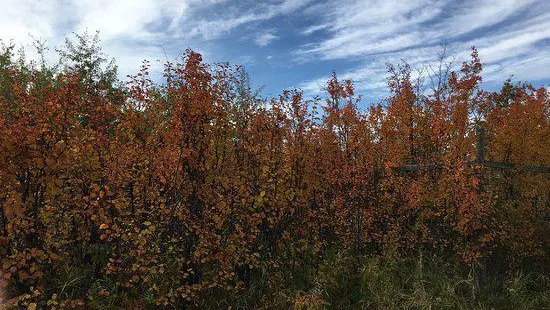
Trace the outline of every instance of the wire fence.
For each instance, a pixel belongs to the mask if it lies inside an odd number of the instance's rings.
[[[487,168],[504,169],[510,169],[522,171],[527,171],[539,173],[549,173],[546,177],[550,177],[550,167],[542,166],[519,164],[501,162],[485,160],[486,147],[485,138],[485,129],[479,125],[476,129],[476,159],[470,162]],[[439,167],[439,164],[432,163],[430,164],[419,164],[396,166],[393,169],[404,172],[411,172],[423,169],[434,169]]]

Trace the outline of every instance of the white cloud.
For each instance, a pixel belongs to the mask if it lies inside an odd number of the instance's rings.
[[[10,40],[28,47],[33,37],[47,40],[50,45],[59,46],[67,35],[87,29],[92,33],[99,29],[106,54],[116,57],[122,76],[137,71],[141,60],[165,60],[165,49],[171,61],[176,47],[179,53],[188,46],[210,53],[216,53],[220,43],[217,39],[248,26],[261,26],[264,30],[244,37],[260,46],[266,46],[278,39],[283,42],[287,33],[266,24],[273,19],[293,14],[305,21],[310,20],[315,22],[295,30],[300,45],[291,47],[291,58],[304,62],[352,60],[357,64],[340,74],[355,80],[360,90],[379,91],[385,84],[385,64],[406,59],[414,66],[433,63],[440,48],[439,44],[446,41],[450,51],[460,62],[469,56],[469,46],[476,45],[491,75],[497,77],[513,74],[528,80],[550,77],[543,70],[548,67],[548,58],[540,48],[550,37],[550,2],[543,0],[344,0],[336,2],[325,0],[275,0],[245,4],[235,0],[94,0],[0,0],[0,39]],[[301,84],[304,88],[317,91],[325,77],[315,76]],[[250,63],[254,56],[243,56],[235,60]]]
[[[316,25],[310,26],[305,29],[302,31],[301,32],[302,35],[309,35],[321,30],[322,30],[327,28],[331,26],[328,24],[319,24],[321,25]]]
[[[482,61],[487,63],[487,72],[497,77],[508,77],[511,73],[528,81],[550,77],[542,68],[547,68],[548,56],[541,55],[538,44],[550,38],[550,14],[546,13],[550,8],[550,3],[542,0],[475,0],[457,1],[443,0],[379,1],[346,0],[337,3],[328,2],[318,5],[313,11],[320,16],[318,24],[309,26],[301,32],[306,35],[322,29],[329,35],[322,41],[306,43],[293,51],[301,62],[316,61],[320,58],[328,60],[348,59],[363,60],[354,68],[339,73],[344,78],[351,78],[357,83],[360,90],[377,92],[386,84],[385,63],[397,63],[405,58],[414,68],[434,64],[441,49],[440,44],[447,41],[449,53],[456,55],[457,65],[469,57],[469,47],[474,45],[478,48]],[[328,76],[312,78],[301,85],[305,91],[317,92]]]
[[[55,11],[56,1],[48,0],[38,2],[30,0],[3,0],[1,4],[3,8],[0,12],[0,38],[7,41],[11,40],[24,41],[25,44],[30,43],[32,40],[29,35],[36,37],[51,38],[55,36],[55,26],[54,21],[63,13]]]
[[[307,46],[297,51],[298,55],[309,55],[313,58],[320,56],[324,59],[337,59],[397,50],[417,44],[421,38],[418,29],[418,24],[428,21],[438,15],[441,11],[441,6],[446,1],[417,0],[403,1],[386,1],[382,0],[368,1],[359,1],[347,0],[342,2],[325,4],[324,8],[317,11],[325,12],[319,25],[312,25],[301,32],[305,34],[311,33],[320,29],[326,29],[330,34],[327,39],[312,46]]]
[[[178,32],[183,37],[194,37],[199,36],[207,40],[217,38],[222,35],[227,33],[242,25],[254,22],[266,21],[278,16],[292,13],[301,8],[306,6],[314,0],[284,0],[276,4],[261,4],[244,11],[239,11],[236,15],[226,11],[222,18],[212,19],[202,19],[192,20],[181,28],[186,30]]]
[[[307,35],[321,29],[326,29],[330,34],[326,39],[312,46],[308,44],[295,52],[300,56],[309,55],[314,59],[320,56],[325,59],[339,59],[379,53],[393,52],[413,47],[438,44],[444,40],[452,40],[476,30],[492,26],[502,22],[533,4],[534,0],[488,0],[478,1],[470,0],[466,1],[432,0],[390,1],[376,0],[372,1],[360,0],[347,0],[342,3],[327,3],[321,12],[325,12],[319,25],[311,25],[301,32]]]
[[[65,37],[70,36],[72,32],[81,33],[85,31],[92,33],[99,30],[102,41],[108,54],[117,58],[119,66],[124,73],[134,72],[139,68],[140,62],[130,64],[132,60],[148,58],[157,59],[162,55],[160,49],[145,47],[147,52],[138,56],[134,48],[136,40],[146,40],[150,42],[160,38],[165,33],[149,31],[147,26],[154,21],[164,18],[173,23],[178,22],[183,16],[187,8],[197,1],[155,0],[130,0],[114,1],[98,0],[94,1],[74,0],[67,1],[55,0],[34,1],[30,0],[0,0],[3,8],[0,12],[0,38],[6,42],[12,41],[26,49],[30,57],[34,55],[31,46],[33,39],[46,40],[48,46],[62,46]]]
[[[269,30],[265,32],[258,35],[254,40],[257,45],[262,47],[266,46],[275,40],[279,38],[279,37],[274,34],[274,30]]]
[[[308,4],[312,0],[282,0],[277,3],[253,5],[244,9],[224,10],[222,15],[208,14],[220,8],[216,5],[223,5],[223,8],[237,6],[238,2],[231,3],[227,0],[45,0],[38,1],[29,0],[0,0],[3,10],[0,10],[0,39],[7,42],[11,40],[18,45],[23,45],[33,57],[31,45],[33,38],[46,40],[49,46],[59,46],[63,44],[64,38],[73,32],[80,33],[86,31],[93,33],[98,30],[106,52],[116,58],[123,76],[138,69],[140,61],[146,58],[150,60],[166,59],[161,45],[184,41],[186,45],[177,47],[183,49],[191,43],[195,49],[202,49],[209,40],[217,38],[245,24],[267,20],[280,15],[289,14]],[[265,46],[278,37],[268,31],[256,39],[257,44]]]
[[[442,39],[456,37],[485,27],[489,27],[497,24],[520,12],[527,7],[533,4],[535,0],[470,0],[462,2],[458,1],[458,5],[448,8],[454,10],[452,15],[443,19],[434,25],[429,25],[437,30],[431,31],[427,39]]]
[[[176,24],[182,17],[190,4],[184,1],[148,0],[119,0],[115,1],[107,0],[96,0],[94,1],[74,1],[73,4],[79,17],[79,22],[76,28],[76,32],[81,32],[87,29],[95,30],[99,30],[104,40],[108,40],[118,37],[123,37],[126,39],[140,39],[154,36],[156,34],[146,29],[147,25],[161,18],[166,17],[171,20],[171,24]]]

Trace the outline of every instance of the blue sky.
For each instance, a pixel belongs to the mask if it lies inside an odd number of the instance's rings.
[[[0,39],[29,47],[32,37],[47,40],[50,45],[61,45],[65,36],[78,32],[99,30],[105,52],[116,59],[122,76],[136,72],[143,59],[152,60],[154,70],[161,70],[161,64],[155,60],[175,59],[188,47],[201,52],[209,62],[224,61],[244,65],[250,73],[254,84],[265,86],[263,93],[267,96],[276,95],[284,88],[302,88],[307,95],[318,93],[333,69],[342,77],[349,77],[355,82],[359,91],[372,101],[386,94],[386,63],[397,63],[404,58],[415,68],[428,68],[435,65],[442,44],[447,43],[448,54],[457,65],[468,58],[470,45],[478,47],[482,61],[486,64],[484,76],[486,88],[494,88],[511,75],[517,80],[528,81],[536,85],[548,85],[550,81],[550,0],[394,0],[342,0],[338,1],[288,0],[256,1],[202,0],[0,0]]]

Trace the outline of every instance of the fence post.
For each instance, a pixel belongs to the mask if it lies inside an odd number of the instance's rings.
[[[483,175],[485,159],[485,132],[484,128],[480,125],[476,123],[476,147],[477,153],[475,162],[478,166],[479,170],[477,170],[478,184],[478,193],[482,193],[484,189],[483,187],[484,175]],[[480,280],[483,284],[487,281],[488,277],[488,273],[489,263],[491,263],[486,256],[483,256],[481,261]]]
[[[483,127],[478,124],[477,126],[476,124],[476,137],[477,139],[476,144],[477,154],[476,163],[479,164],[483,164],[485,160],[485,131]]]

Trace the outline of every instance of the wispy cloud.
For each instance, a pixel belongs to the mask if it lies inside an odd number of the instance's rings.
[[[309,55],[313,58],[320,57],[324,59],[334,59],[351,57],[402,49],[419,43],[421,36],[419,25],[437,16],[441,11],[442,1],[417,0],[405,1],[385,1],[381,0],[369,1],[358,1],[346,0],[337,4],[332,2],[326,3],[324,8],[318,10],[321,14],[321,24],[310,26],[302,31],[307,34],[320,29],[326,29],[329,33],[327,37],[319,43],[296,50],[298,54]]]
[[[519,79],[531,80],[550,79],[550,75],[547,71],[550,55],[544,52],[550,46],[550,2],[543,0],[345,0],[338,1],[322,0],[131,0],[110,1],[106,0],[0,0],[0,39],[10,40],[28,47],[33,38],[47,40],[50,45],[59,46],[70,32],[95,31],[99,29],[105,52],[117,59],[122,76],[136,71],[142,59],[157,60],[172,60],[188,46],[205,53],[205,59],[212,60],[211,55],[222,55],[215,60],[227,60],[263,68],[256,73],[261,81],[288,86],[297,85],[312,93],[318,91],[331,69],[336,69],[340,76],[353,78],[360,91],[375,95],[384,90],[386,62],[395,63],[405,59],[414,66],[426,66],[434,61],[442,43],[446,42],[449,53],[456,56],[458,63],[468,57],[471,44],[477,46],[482,59],[486,64],[487,81],[505,78],[512,74]],[[256,46],[273,48],[259,50]],[[253,61],[264,59],[270,62]]]
[[[0,0],[5,9],[0,11],[0,39],[7,41],[11,40],[28,48],[34,39],[42,39],[55,46],[61,45],[65,37],[74,32],[81,33],[85,31],[94,32],[99,30],[106,52],[116,57],[123,74],[133,72],[144,58],[153,59],[165,59],[163,46],[172,44],[176,41],[183,41],[200,49],[204,42],[218,38],[245,24],[264,21],[285,14],[290,14],[310,1],[285,0],[274,3],[242,7],[239,3],[226,0],[122,0],[118,1],[102,0],[87,1],[81,0],[69,0],[65,1],[53,0],[34,1],[30,0]],[[258,36],[255,41],[259,46],[265,46],[277,38],[272,30]],[[217,11],[224,14],[210,14]]]
[[[321,15],[319,24],[306,27],[301,33],[308,34],[322,29],[328,33],[325,38],[313,44],[305,44],[293,51],[303,61],[350,59],[356,59],[360,63],[354,68],[341,72],[342,76],[352,78],[364,90],[377,92],[385,83],[385,64],[399,62],[404,59],[418,67],[426,66],[435,61],[441,44],[446,42],[450,53],[456,55],[458,62],[467,59],[470,45],[477,46],[483,61],[487,63],[490,74],[494,77],[503,77],[515,73],[516,78],[535,79],[545,78],[538,66],[542,68],[548,64],[550,55],[541,54],[537,45],[550,37],[550,17],[547,13],[550,8],[550,2],[526,0],[441,1],[423,0],[401,1],[370,1],[348,0],[341,4],[325,3],[323,9],[318,9]],[[314,78],[301,84],[304,89],[313,92],[318,91],[318,83],[329,76]],[[531,67],[534,71],[520,70],[520,62],[522,67]]]
[[[314,33],[327,28],[331,26],[328,24],[318,24],[320,25],[316,25],[310,26],[301,31],[301,34],[304,35],[310,35]]]
[[[258,35],[254,40],[257,45],[262,47],[266,46],[272,42],[273,41],[279,38],[279,37],[274,34],[274,30],[268,30]]]
[[[306,6],[314,0],[284,0],[274,4],[261,4],[243,7],[239,7],[233,12],[230,10],[224,10],[223,15],[212,18],[206,18],[191,19],[181,25],[178,34],[187,37],[194,37],[198,36],[204,39],[214,39],[235,29],[243,25],[255,22],[259,22],[269,20],[282,15],[290,14],[301,8]]]

